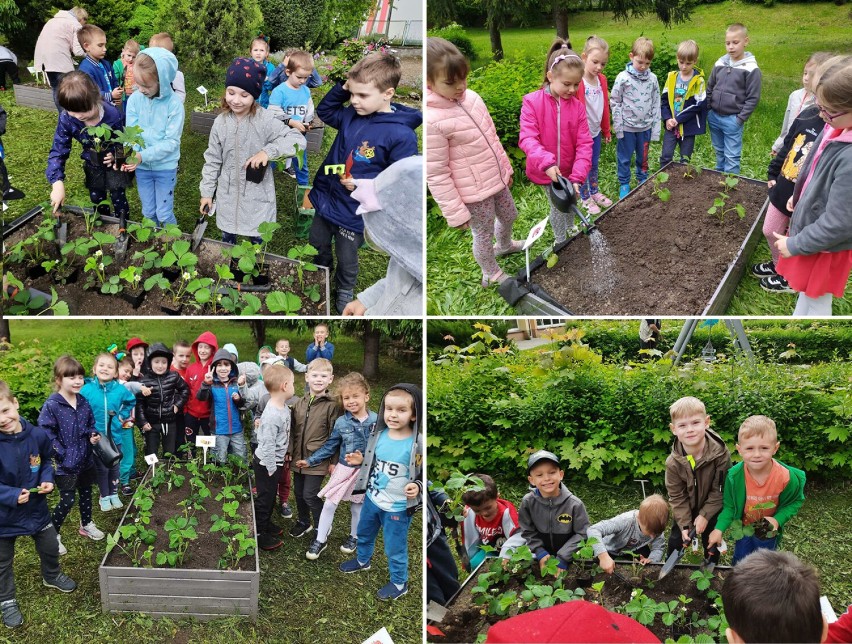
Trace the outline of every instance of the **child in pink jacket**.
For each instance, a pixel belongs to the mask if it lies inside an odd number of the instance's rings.
[[[465,87],[469,63],[453,44],[441,38],[429,38],[427,61],[427,182],[432,195],[440,207],[450,226],[460,228],[470,227],[473,235],[473,254],[482,271],[482,287],[503,282],[507,277],[496,262],[496,257],[521,251],[523,242],[512,240],[512,225],[518,214],[510,190],[513,170],[499,139],[492,119],[481,97]],[[496,246],[492,245],[492,238],[496,238]]]
[[[559,211],[552,202],[547,186],[559,176],[566,176],[574,184],[575,192],[580,193],[580,184],[585,181],[591,166],[592,144],[584,105],[576,96],[584,71],[584,63],[581,57],[569,48],[564,40],[556,39],[548,53],[546,72],[542,88],[523,97],[520,121],[520,148],[527,154],[526,173],[531,182],[544,186],[550,205],[549,219],[554,232],[555,244],[563,243],[567,238],[568,214]]]

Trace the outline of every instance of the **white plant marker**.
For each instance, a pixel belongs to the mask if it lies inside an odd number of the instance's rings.
[[[196,436],[196,446],[202,448],[204,453],[203,464],[206,465],[207,452],[210,447],[215,447],[215,436]]]
[[[208,102],[208,97],[207,99],[208,91],[203,85],[196,88],[198,92],[202,94],[204,98],[205,103],[205,107],[207,106]]]
[[[381,629],[367,639],[361,644],[394,644],[389,633],[385,627],[382,627]]]
[[[650,481],[649,480],[639,479],[634,479],[634,482],[638,482],[641,484],[643,495],[643,499],[647,497],[645,489],[645,483],[649,483]]]
[[[156,454],[150,454],[145,456],[145,461],[148,465],[152,466],[153,470],[152,474],[156,475],[156,464],[158,461]]]
[[[530,280],[530,270],[529,249],[535,241],[537,241],[543,234],[546,228],[548,221],[547,217],[545,219],[536,224],[530,231],[524,244],[523,249],[525,252],[526,277],[528,283]]]

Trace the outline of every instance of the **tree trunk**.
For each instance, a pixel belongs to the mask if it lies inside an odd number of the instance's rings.
[[[8,319],[3,314],[0,318],[0,342],[11,342],[9,323]]]
[[[364,354],[362,374],[368,380],[377,378],[379,372],[379,358],[380,332],[374,328],[369,320],[365,320],[364,335]]]
[[[258,348],[266,344],[266,321],[262,319],[255,319],[250,321],[250,327]]]
[[[556,29],[556,36],[570,43],[568,24],[568,12],[566,8],[558,6],[554,6],[554,17]]]
[[[499,61],[503,59],[503,50],[500,30],[495,20],[493,19],[489,21],[489,32],[492,52],[494,61]]]

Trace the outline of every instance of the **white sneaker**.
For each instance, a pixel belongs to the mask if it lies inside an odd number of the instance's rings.
[[[57,533],[58,551],[59,555],[62,556],[67,554],[67,549],[64,545],[61,540],[61,538]]]
[[[98,529],[94,522],[90,522],[85,525],[81,525],[78,531],[80,535],[87,537],[93,540],[98,541],[104,539],[105,535],[102,531]]]

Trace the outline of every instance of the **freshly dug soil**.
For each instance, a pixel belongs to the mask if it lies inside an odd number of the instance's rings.
[[[667,602],[684,595],[692,601],[686,607],[687,620],[695,612],[703,619],[717,614],[716,607],[689,578],[695,569],[677,567],[662,580],[657,580],[661,566],[650,566],[639,571],[637,580],[632,580],[630,566],[618,565],[615,570],[622,578],[601,572],[592,579],[592,583],[606,581],[600,595],[590,588],[585,588],[586,600],[601,604],[610,611],[624,612],[617,609],[630,602],[634,588],[641,588],[645,595],[659,602]],[[473,642],[492,625],[517,613],[517,606],[510,608],[508,616],[481,615],[482,606],[472,602],[471,588],[476,587],[475,578],[459,594],[441,623],[436,625],[447,637],[427,635],[427,641],[448,643]],[[677,639],[683,634],[697,635],[699,631],[691,631],[685,626],[665,626],[658,615],[653,624],[647,627],[664,642],[668,638]],[[512,578],[505,587],[499,589],[498,594],[515,589],[519,595],[524,586],[525,576]],[[728,570],[716,570],[710,587],[719,592]],[[571,589],[577,588],[576,571],[570,568],[565,586]]]
[[[215,514],[223,517],[222,502],[214,500],[225,485],[218,483],[208,485],[212,495],[204,504],[207,512],[198,511],[195,515],[199,523],[195,527],[198,537],[188,546],[181,569],[217,569],[219,561],[225,550],[225,545],[221,540],[222,532],[209,533],[209,529],[213,523],[210,517]],[[184,508],[177,504],[186,498],[189,490],[189,481],[188,476],[182,487],[168,491],[164,485],[155,494],[155,501],[151,511],[151,522],[149,527],[157,532],[157,538],[154,544],[154,568],[167,567],[156,565],[156,553],[169,550],[169,535],[164,526],[169,519],[183,515]],[[105,565],[133,567],[135,562],[117,547],[110,552]],[[253,533],[250,502],[242,502],[238,509],[238,521],[250,525],[250,534]],[[254,570],[255,560],[254,555],[241,558],[235,569],[244,570]],[[132,522],[136,514],[134,506],[128,513],[124,523]]]
[[[741,203],[747,215],[741,220],[735,211],[728,213],[722,221],[707,212],[723,187],[719,182],[723,175],[707,169],[694,178],[684,178],[685,165],[673,164],[668,167],[669,181],[663,186],[671,191],[671,200],[663,203],[654,193],[651,179],[622,201],[615,204],[597,223],[598,232],[574,237],[558,253],[559,261],[552,269],[542,267],[533,272],[532,281],[540,285],[558,302],[574,315],[692,315],[703,312],[766,201],[766,186],[742,180],[729,193],[728,208]]]
[[[87,278],[82,268],[87,258],[75,256],[71,265],[80,267],[78,281],[72,284],[54,284],[50,274],[32,279],[26,278],[25,268],[7,262],[4,271],[10,271],[27,286],[50,294],[51,285],[56,289],[59,299],[68,303],[71,315],[149,316],[165,316],[159,305],[164,303],[163,293],[156,287],[148,292],[142,304],[135,309],[119,295],[103,295],[98,289],[86,290],[82,288]],[[269,261],[271,291],[288,291],[294,293],[302,299],[302,307],[298,315],[324,315],[326,311],[326,299],[324,273],[320,271],[303,271],[305,290],[317,283],[321,294],[320,300],[315,303],[305,294],[300,286],[295,265],[289,262]],[[219,246],[203,242],[195,252],[199,259],[197,267],[200,276],[216,277],[215,265],[227,263],[227,259],[223,257]],[[141,267],[141,260],[134,262],[133,257],[134,252],[149,247],[151,243],[137,244],[131,239],[127,250],[125,264],[115,262],[106,269],[107,277],[117,275],[125,266],[133,264]],[[62,220],[68,223],[68,241],[87,236],[83,218],[75,215],[63,215]],[[42,217],[37,216],[5,240],[6,249],[34,233]],[[181,312],[182,316],[210,315],[209,309],[186,305]],[[96,229],[117,236],[119,226],[107,223]],[[56,244],[50,244],[51,258],[58,258],[60,254]],[[160,269],[152,269],[144,272],[142,282],[151,275],[157,273]],[[265,304],[258,313],[262,315],[270,314]],[[263,301],[267,293],[255,293]],[[106,254],[115,255],[111,245]],[[222,311],[221,315],[231,315]],[[229,286],[237,287],[236,282]]]

